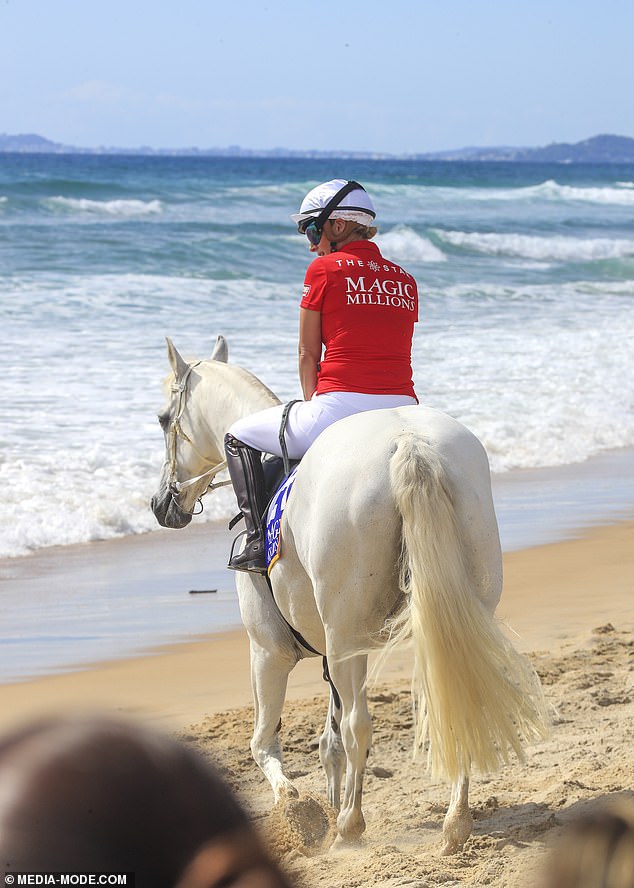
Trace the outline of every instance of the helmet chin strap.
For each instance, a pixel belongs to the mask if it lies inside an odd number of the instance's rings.
[[[330,252],[333,253],[338,250],[337,242],[334,237],[329,240]],[[327,224],[330,224],[331,230],[331,235],[334,236],[334,233],[331,219],[327,219]]]

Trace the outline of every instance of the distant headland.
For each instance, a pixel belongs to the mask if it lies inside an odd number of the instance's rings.
[[[560,163],[564,164],[583,163],[634,163],[634,138],[614,135],[598,135],[576,143],[553,143],[543,147],[473,147],[437,152],[397,154],[382,152],[335,150],[297,150],[281,148],[267,149],[254,149],[231,146],[224,148],[202,148],[158,149],[147,146],[136,148],[107,147],[85,148],[58,143],[36,134],[9,135],[0,133],[0,153],[118,155],[164,156],[237,157],[319,158],[386,159],[406,159],[436,161],[503,161],[535,163]]]

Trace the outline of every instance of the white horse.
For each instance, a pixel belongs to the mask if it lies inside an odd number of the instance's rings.
[[[357,840],[365,828],[361,805],[364,770],[371,743],[371,722],[366,700],[367,654],[386,640],[389,647],[409,636],[413,644],[417,747],[426,746],[432,773],[452,781],[451,799],[443,826],[444,854],[460,849],[472,831],[468,791],[470,770],[494,771],[514,753],[523,758],[523,743],[546,736],[548,720],[538,678],[527,660],[515,650],[492,619],[502,588],[501,554],[486,454],[478,439],[457,421],[436,410],[415,406],[357,414],[334,424],[321,434],[302,459],[282,520],[282,556],[271,572],[272,597],[265,576],[236,572],[241,615],[249,636],[255,720],[251,751],[271,785],[276,799],[298,793],[284,772],[278,734],[288,675],[300,658],[314,655],[295,638],[292,626],[315,651],[325,655],[341,705],[332,689],[327,719],[319,746],[329,802],[338,810],[337,828],[341,840]],[[224,463],[223,439],[228,427],[240,417],[280,402],[253,374],[227,362],[227,344],[220,336],[210,360],[188,364],[167,340],[171,370],[168,404],[159,419],[166,436],[166,461],[152,508],[161,526],[182,527],[189,523],[196,503]]]

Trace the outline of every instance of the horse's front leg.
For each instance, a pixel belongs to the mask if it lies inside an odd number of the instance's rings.
[[[242,572],[235,574],[242,619],[249,636],[251,679],[254,707],[254,729],[251,742],[251,751],[254,759],[271,785],[276,802],[284,796],[297,796],[298,792],[283,772],[283,761],[279,734],[282,712],[289,674],[297,662],[299,655],[295,643],[274,602],[263,577]]]
[[[346,758],[346,772],[343,801],[337,821],[337,827],[340,839],[346,842],[357,841],[365,829],[365,821],[362,812],[362,801],[363,779],[371,742],[372,726],[367,704],[365,684],[367,672],[367,655],[358,655],[338,661],[333,657],[329,662],[330,673],[341,699],[341,739]]]
[[[276,803],[283,797],[297,796],[299,792],[283,772],[283,758],[279,734],[281,723],[281,715],[286,692],[288,677],[295,663],[275,652],[268,651],[252,640],[250,644],[251,668],[251,678],[254,702],[254,728],[251,744],[251,751],[254,759],[271,785]]]
[[[331,688],[329,706],[324,730],[321,736],[319,747],[320,760],[326,776],[326,791],[329,804],[338,812],[340,805],[340,794],[341,784],[346,757],[341,738],[340,722],[341,718],[341,706],[335,704],[334,696]]]
[[[444,844],[442,854],[448,855],[460,851],[471,834],[473,825],[473,819],[469,807],[468,797],[469,785],[469,776],[458,779],[453,785],[450,803],[443,825],[443,834]]]

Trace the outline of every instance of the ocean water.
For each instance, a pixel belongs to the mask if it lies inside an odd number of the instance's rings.
[[[379,245],[386,256],[406,266],[419,281],[421,308],[413,355],[416,389],[422,402],[451,413],[470,427],[486,445],[494,472],[573,465],[634,443],[634,166],[585,166],[387,161],[0,155],[0,318],[2,333],[0,427],[0,556],[19,556],[40,548],[152,531],[158,528],[148,505],[163,462],[163,439],[155,418],[162,405],[161,383],[168,370],[164,339],[168,334],[184,355],[206,357],[220,332],[228,338],[231,359],[252,370],[283,399],[299,396],[296,369],[297,310],[305,268],[312,258],[289,218],[310,186],[336,176],[360,179],[378,206]],[[231,494],[222,490],[207,499],[203,520],[232,514]]]

